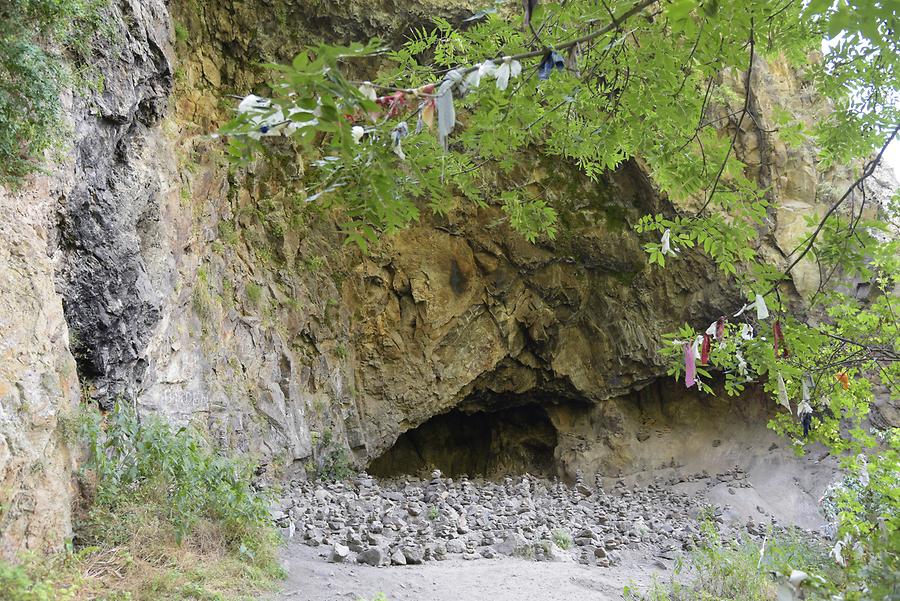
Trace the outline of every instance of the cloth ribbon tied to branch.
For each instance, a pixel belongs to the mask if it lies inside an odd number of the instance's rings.
[[[779,403],[787,409],[789,413],[793,413],[792,409],[791,409],[784,379],[780,371],[777,374],[777,385],[778,393],[777,395]]]
[[[438,140],[444,151],[448,150],[448,139],[455,126],[456,120],[456,116],[454,104],[453,89],[462,79],[461,73],[457,70],[451,70],[446,76],[439,88],[435,99],[436,105],[438,128]]]
[[[787,347],[785,341],[780,320],[776,320],[773,326],[773,336],[774,354],[776,358],[782,357],[786,358],[789,357],[789,352]]]
[[[850,384],[849,379],[849,375],[845,372],[841,372],[836,375],[836,379],[841,383],[843,390],[849,390]]]
[[[419,106],[418,117],[415,132],[419,133],[427,126],[429,130],[433,130],[436,110],[436,101],[433,96],[435,88],[434,84],[429,84],[417,90],[417,94],[425,96],[425,98]]]
[[[663,234],[661,238],[661,253],[664,255],[675,256],[680,250],[672,247],[671,240],[671,229],[666,229]]]
[[[394,152],[401,160],[405,160],[406,156],[402,148],[402,140],[409,135],[409,129],[408,124],[404,121],[397,125],[391,132],[392,148]]]
[[[707,365],[709,362],[709,357],[711,349],[711,339],[709,333],[704,333],[702,339],[702,343],[701,356],[700,361],[701,365]]]
[[[561,72],[565,70],[566,62],[565,58],[556,51],[552,50],[545,54],[538,68],[538,76],[540,80],[548,80],[550,77],[554,69]]]
[[[788,410],[788,413],[792,413],[794,412],[791,408],[791,404],[788,399],[787,392],[787,386],[784,385],[784,379],[781,375],[781,372],[778,372],[778,401],[784,408]]]
[[[283,135],[290,136],[300,127],[314,126],[319,122],[315,118],[304,121],[296,121],[291,118],[299,114],[305,114],[316,115],[316,111],[293,107],[288,109],[286,114],[282,108],[274,108],[272,100],[252,94],[250,94],[241,99],[237,109],[238,115],[245,115],[248,123],[254,128],[248,135],[251,139],[259,139],[263,137],[279,136]]]
[[[739,317],[746,311],[755,308],[757,313],[757,319],[761,321],[769,317],[769,310],[762,295],[756,294],[754,301],[743,306],[738,312],[734,314],[734,317]]]
[[[685,343],[683,347],[685,367],[685,384],[688,389],[696,384],[696,375],[695,352],[691,344]]]
[[[811,376],[807,372],[802,379],[802,399],[797,409],[797,414],[800,419],[803,429],[804,438],[808,438],[808,435],[811,428],[811,420],[813,411],[810,402],[810,391],[814,384]]]
[[[747,363],[739,349],[736,352],[736,358],[738,362],[738,366],[737,367],[739,375],[746,378],[748,375]]]

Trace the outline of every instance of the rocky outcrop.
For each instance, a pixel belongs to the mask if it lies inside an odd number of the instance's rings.
[[[265,462],[270,475],[301,479],[308,473],[336,473],[378,458],[404,434],[449,411],[467,415],[514,411],[525,405],[546,415],[557,437],[549,468],[572,478],[578,469],[614,471],[650,457],[632,413],[665,370],[656,352],[660,335],[685,322],[705,323],[736,305],[736,296],[706,259],[687,252],[664,271],[651,269],[632,226],[643,213],[671,211],[636,163],[628,163],[596,184],[572,167],[544,164],[538,155],[515,179],[545,195],[561,213],[561,238],[532,245],[510,230],[498,206],[460,206],[447,217],[432,217],[383,241],[365,257],[343,243],[332,213],[306,205],[298,191],[305,159],[273,143],[275,157],[235,173],[224,161],[221,142],[208,136],[227,114],[225,95],[264,88],[258,61],[289,59],[302,45],[324,38],[345,43],[378,34],[390,42],[427,17],[467,15],[468,1],[352,2],[307,2],[122,0],[107,15],[117,37],[98,50],[97,65],[106,89],[75,100],[70,112],[76,137],[70,159],[53,176],[37,178],[17,196],[0,191],[3,350],[12,360],[0,367],[0,481],[13,497],[0,497],[5,552],[61,540],[67,530],[71,461],[57,428],[58,415],[75,402],[78,388],[72,354],[85,397],[105,406],[121,398],[179,424],[192,423],[210,432],[217,442]],[[767,166],[777,194],[808,202],[820,182],[809,149],[782,150],[750,129],[740,139],[739,155]],[[777,96],[797,92],[776,87],[785,76],[776,65],[760,74],[759,105],[767,110]],[[534,431],[549,445],[553,434],[544,423]],[[790,219],[776,215],[778,234]]]
[[[172,81],[169,17],[163,2],[123,2],[105,18],[117,33],[108,47],[99,48],[95,67],[104,80],[104,93],[79,100],[74,110],[73,186],[64,192],[64,201],[58,216],[57,242],[61,256],[57,277],[83,378],[94,386],[90,394],[106,408],[118,398],[131,397],[141,381],[146,364],[141,358],[150,336],[162,317],[162,301],[173,288],[171,254],[167,252],[165,232],[173,225],[161,219],[165,197],[173,195],[174,160],[158,126],[168,104]]]
[[[75,363],[69,348],[69,335],[61,300],[53,285],[54,263],[47,253],[49,218],[60,190],[51,178],[42,178],[26,190],[15,193],[0,188],[0,559],[11,559],[18,551],[56,548],[71,531],[70,507],[74,497],[73,458],[64,430],[65,418],[73,416],[78,399],[78,382]]]
[[[750,115],[741,121],[735,149],[736,156],[748,166],[748,174],[768,190],[766,197],[770,204],[767,219],[759,241],[761,255],[781,269],[786,269],[793,258],[806,243],[809,232],[808,220],[822,218],[831,207],[850,187],[859,175],[859,165],[831,164],[820,157],[819,150],[811,139],[801,136],[787,144],[779,131],[785,127],[799,127],[812,132],[834,107],[817,92],[814,79],[784,57],[759,57],[754,61],[750,97]],[[865,193],[856,192],[837,213],[874,219],[884,214],[898,183],[888,169],[882,166],[877,175],[865,182]],[[799,297],[808,300],[823,283],[824,272],[811,254],[791,269],[791,285]],[[737,124],[746,90],[745,76],[732,73],[723,81],[734,93],[733,98],[715,110],[711,118],[727,124],[732,133]],[[810,60],[821,60],[820,56],[811,56]]]
[[[103,93],[82,92],[66,99],[67,116],[75,136],[69,157],[49,174],[37,176],[16,192],[0,188],[0,345],[3,360],[0,369],[0,556],[9,558],[26,549],[58,548],[71,533],[71,511],[74,498],[74,422],[80,390],[104,404],[127,396],[141,380],[143,365],[141,359],[148,337],[161,318],[161,298],[172,283],[159,252],[167,224],[161,222],[159,209],[174,171],[167,170],[171,148],[163,145],[159,121],[168,104],[171,81],[168,13],[162,0],[117,2],[104,17],[115,34],[98,47],[93,74],[105,81]]]
[[[352,281],[364,283],[350,306],[360,305],[359,327],[354,328],[360,403],[371,451],[379,451],[402,431],[462,404],[468,411],[485,411],[529,403],[551,405],[568,400],[590,405],[642,388],[666,371],[657,354],[660,336],[678,325],[719,314],[734,301],[734,294],[723,287],[712,265],[697,256],[687,256],[665,271],[650,269],[631,225],[643,214],[662,207],[638,168],[627,164],[600,184],[590,183],[573,169],[532,174],[532,185],[555,191],[557,205],[563,212],[565,239],[531,246],[503,224],[499,209],[460,210],[444,224],[415,228],[394,237],[378,255],[364,259]]]

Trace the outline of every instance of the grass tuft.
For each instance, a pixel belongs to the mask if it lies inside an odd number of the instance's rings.
[[[828,558],[827,549],[817,541],[798,532],[791,531],[769,532],[764,545],[751,541],[723,541],[713,522],[705,522],[702,528],[702,539],[689,557],[679,560],[668,582],[653,581],[643,592],[631,586],[625,588],[624,594],[626,601],[774,601],[779,598],[779,587],[783,587],[791,570],[802,570],[810,576],[804,585],[807,599],[830,599],[829,590],[843,585],[843,576]]]
[[[251,486],[252,465],[216,453],[197,431],[187,428],[177,430],[153,417],[138,420],[133,411],[118,406],[104,418],[88,410],[78,419],[77,432],[89,450],[89,459],[80,477],[86,498],[76,523],[76,537],[68,552],[48,557],[27,556],[16,566],[0,562],[0,591],[6,592],[3,601],[76,601],[95,599],[110,601],[172,601],[186,599],[221,601],[245,599],[273,589],[284,574],[276,555],[280,540],[268,516],[269,497]]]

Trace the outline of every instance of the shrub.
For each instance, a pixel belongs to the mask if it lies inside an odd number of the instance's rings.
[[[334,438],[333,432],[327,428],[320,438],[313,437],[316,445],[316,459],[311,476],[319,480],[332,481],[339,481],[349,478],[354,474],[346,448]]]
[[[89,51],[89,41],[99,26],[99,15],[108,0],[4,0],[0,5],[0,185],[18,183],[23,177],[39,168],[44,151],[58,146],[65,136],[59,96],[62,89],[71,79],[71,72],[61,53],[65,52],[84,58]]]
[[[280,539],[269,519],[269,495],[254,489],[251,482],[253,465],[220,454],[210,447],[198,431],[186,427],[175,430],[155,416],[138,418],[134,411],[118,404],[105,418],[94,411],[84,411],[78,420],[78,434],[88,447],[88,459],[80,474],[87,496],[76,526],[77,559],[58,557],[51,560],[69,566],[72,581],[83,581],[80,587],[94,595],[102,593],[102,598],[143,599],[169,599],[198,598],[219,599],[246,598],[247,594],[267,588],[284,575],[275,555]],[[83,579],[78,575],[86,570],[91,576]]]
[[[3,601],[67,601],[73,598],[74,589],[66,587],[60,587],[52,580],[36,576],[24,566],[16,566],[0,561],[0,589]]]
[[[86,467],[93,482],[93,506],[89,513],[115,513],[136,504],[160,510],[161,515],[174,529],[180,541],[193,533],[203,520],[219,524],[230,548],[251,554],[271,544],[267,497],[251,488],[252,465],[215,453],[196,431],[185,427],[173,432],[169,425],[151,416],[139,420],[134,411],[117,404],[103,424],[96,413],[87,415],[82,429],[90,454]]]
[[[262,287],[252,282],[248,282],[245,288],[247,296],[250,302],[254,306],[258,306],[262,298],[262,294],[263,290]]]

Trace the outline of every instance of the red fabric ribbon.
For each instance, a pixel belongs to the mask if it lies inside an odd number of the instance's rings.
[[[789,357],[789,352],[785,342],[780,321],[781,320],[776,320],[773,327],[774,348],[774,352],[776,359],[780,356],[785,358]],[[779,356],[779,350],[781,353]]]
[[[703,338],[701,353],[701,359],[700,361],[701,365],[707,365],[709,361],[709,356],[711,348],[711,343],[710,336],[704,333]]]
[[[376,98],[375,102],[379,105],[388,109],[387,117],[392,118],[397,116],[406,103],[406,94],[402,91],[398,91],[393,94]]]

